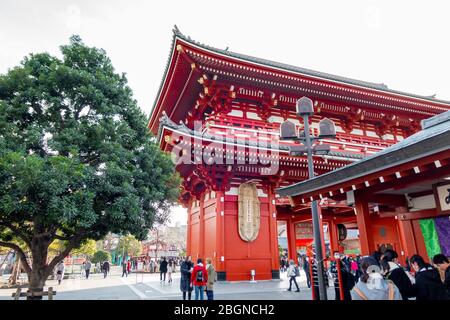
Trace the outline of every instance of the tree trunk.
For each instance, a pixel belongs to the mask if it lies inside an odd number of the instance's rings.
[[[42,293],[46,281],[51,272],[47,267],[47,263],[48,247],[49,243],[43,239],[34,238],[32,242],[32,246],[31,250],[32,254],[32,271],[28,274],[29,284],[29,291],[32,293]],[[26,298],[29,300],[42,300],[42,296],[30,296]]]

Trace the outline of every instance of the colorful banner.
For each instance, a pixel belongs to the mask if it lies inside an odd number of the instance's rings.
[[[434,219],[421,219],[419,221],[425,244],[428,256],[428,259],[431,260],[434,256],[435,255],[441,253],[441,249],[439,241],[439,238],[436,229],[434,221]]]
[[[442,251],[443,252],[440,252],[448,257],[450,257],[450,216],[441,216],[443,217],[438,217],[434,219],[435,225],[439,240],[441,249]]]

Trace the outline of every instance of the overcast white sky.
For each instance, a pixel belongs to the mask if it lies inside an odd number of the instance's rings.
[[[18,64],[28,53],[45,51],[58,55],[60,45],[68,42],[70,35],[79,34],[87,45],[105,48],[117,71],[127,73],[130,85],[141,108],[148,114],[152,106],[162,77],[169,53],[174,23],[185,34],[202,43],[236,52],[356,79],[387,84],[389,88],[424,95],[436,94],[437,98],[450,100],[450,1],[383,1],[379,0],[339,1],[244,1],[240,0],[214,1],[152,1],[122,0],[70,1],[62,0],[46,1],[0,0],[0,74]],[[172,221],[186,222],[186,215],[179,209],[174,212]]]

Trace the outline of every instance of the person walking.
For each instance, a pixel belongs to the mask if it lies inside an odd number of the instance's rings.
[[[180,270],[181,274],[180,285],[180,290],[182,291],[183,295],[183,300],[186,300],[186,293],[188,293],[188,300],[191,300],[191,296],[193,288],[191,285],[191,277],[193,266],[193,264],[191,260],[191,256],[187,256],[183,262],[181,263]]]
[[[378,265],[377,261],[368,257],[362,259],[361,267],[362,269],[362,274],[360,280],[355,285],[351,291],[351,296],[352,300],[403,300],[399,290],[392,281],[384,279],[382,274],[382,270]]]
[[[208,276],[207,271],[202,262],[202,258],[198,258],[200,259],[197,259],[197,264],[194,268],[191,277],[191,281],[193,285],[195,292],[195,300],[204,300],[204,289],[208,280]]]
[[[302,258],[302,263],[303,269],[306,275],[306,279],[308,288],[311,288],[310,272],[310,268],[308,259],[305,254]]]
[[[102,265],[103,275],[104,273],[104,278],[106,278],[108,273],[110,272],[110,264],[108,260],[106,260]]]
[[[128,269],[128,264],[126,260],[125,259],[122,263],[122,278],[125,274],[126,278],[128,276],[127,267]]]
[[[169,283],[173,282],[172,281],[172,274],[174,267],[174,263],[171,259],[171,262],[170,260],[167,266],[168,282]]]
[[[448,300],[449,298],[445,287],[440,278],[439,272],[434,268],[430,265],[426,263],[422,257],[418,255],[413,255],[410,260],[411,267],[415,270],[415,283],[413,286],[413,291],[417,301],[424,300]]]
[[[129,259],[127,262],[127,274],[130,274],[131,272],[131,262]]]
[[[58,280],[58,284],[60,285],[64,277],[65,268],[64,261],[61,261],[57,264],[56,269],[56,279]]]
[[[299,269],[297,265],[295,265],[294,260],[291,259],[289,262],[289,266],[287,270],[287,275],[289,278],[289,287],[287,290],[287,291],[291,291],[292,286],[292,282],[294,282],[297,289],[296,292],[300,292],[299,287],[297,283],[296,278],[298,276],[300,276]]]
[[[162,261],[160,263],[160,283],[165,282],[166,278],[166,277],[168,262],[167,262],[165,257],[163,257]],[[164,278],[164,280],[162,279]],[[164,274],[164,277],[163,276]]]
[[[90,278],[89,277],[90,271],[92,265],[89,259],[87,259],[84,268],[85,266],[85,271],[86,279]]]
[[[214,282],[217,281],[217,274],[213,265],[212,264],[212,259],[207,257],[206,262],[207,278],[208,278],[206,287],[206,291],[207,299],[210,300],[214,300],[213,290],[214,286]]]
[[[398,256],[397,252],[391,249],[386,249],[381,258],[380,262],[385,278],[392,281],[396,285],[400,292],[403,300],[408,300],[408,298],[414,296],[412,283],[402,266],[398,262]]]
[[[447,291],[448,296],[450,296],[450,264],[448,258],[444,255],[442,254],[438,254],[433,257],[433,264],[439,269],[442,274],[441,278]]]

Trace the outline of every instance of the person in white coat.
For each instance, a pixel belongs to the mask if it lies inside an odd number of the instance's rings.
[[[57,264],[56,269],[56,279],[58,280],[58,284],[60,285],[64,277],[65,268],[64,261],[61,261]]]

